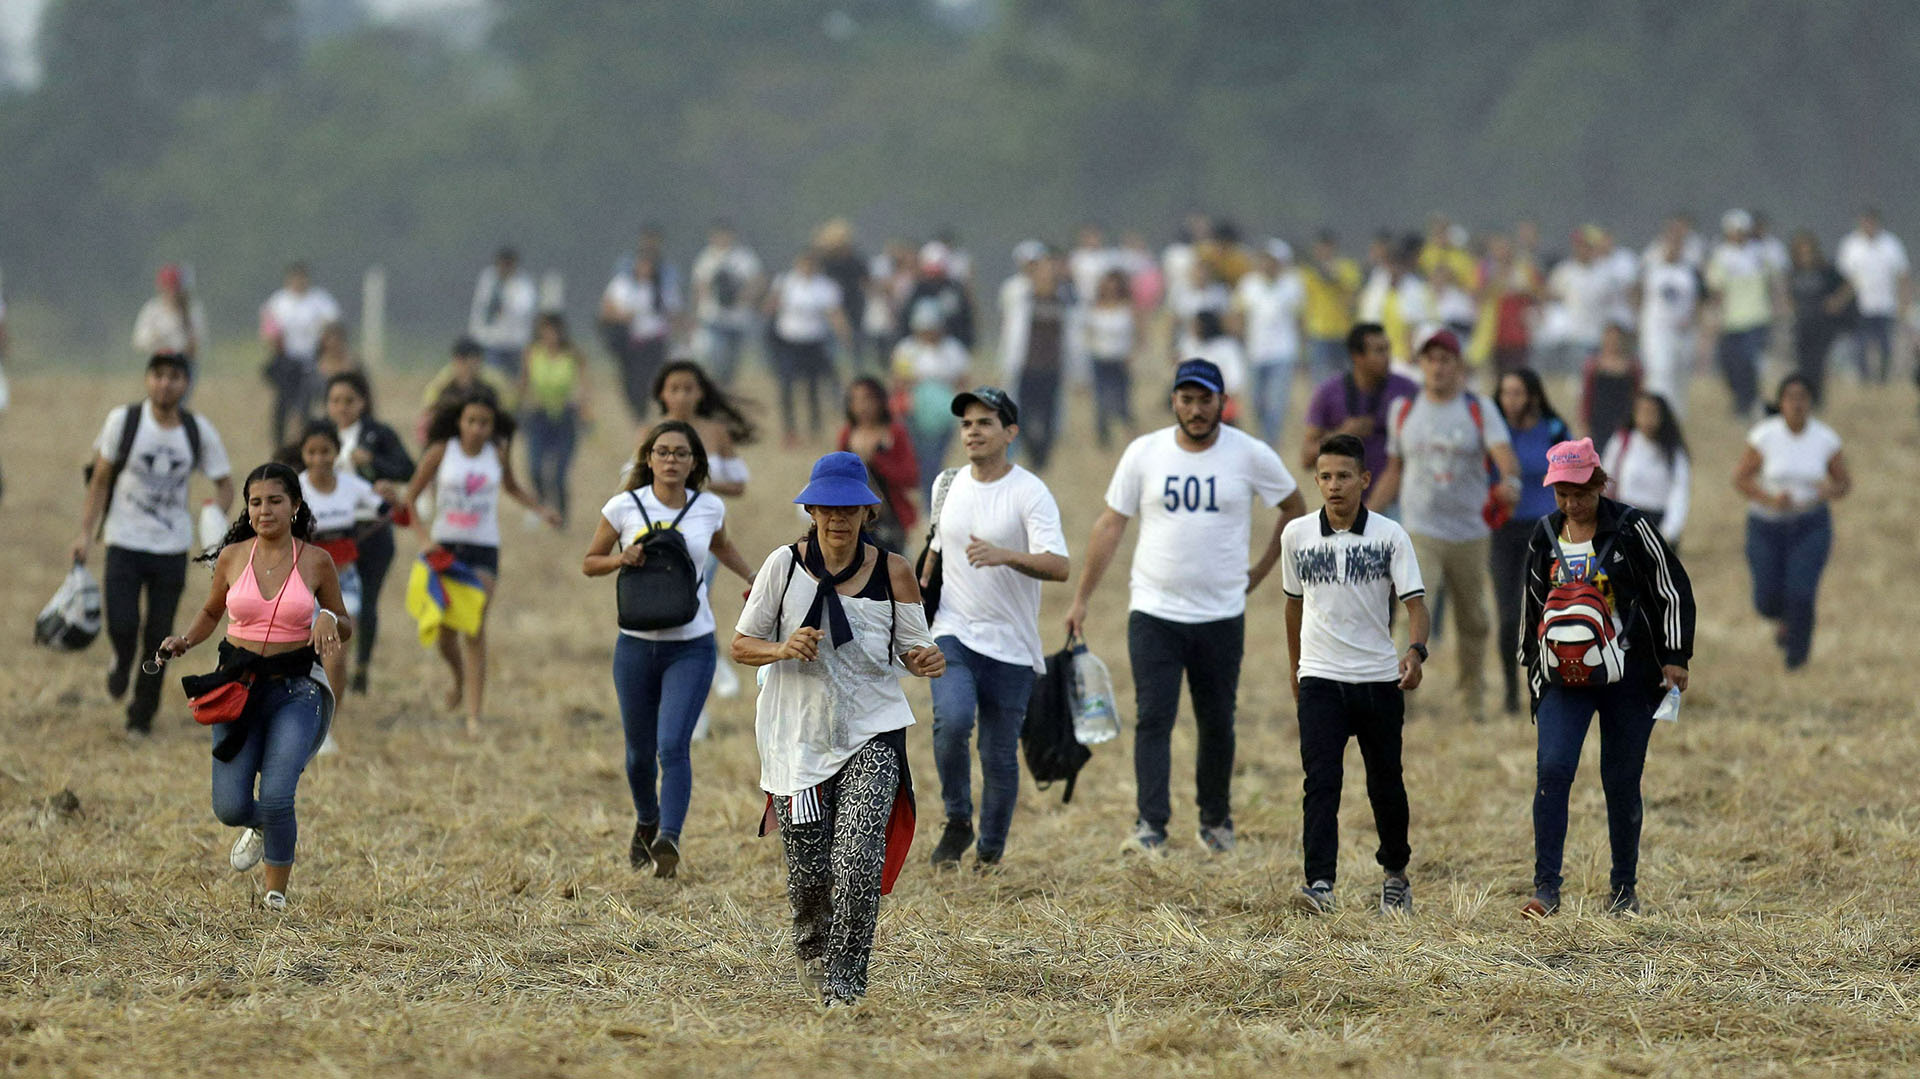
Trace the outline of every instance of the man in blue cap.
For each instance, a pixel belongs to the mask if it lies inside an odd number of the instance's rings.
[[[1205,360],[1188,359],[1177,370],[1170,403],[1177,423],[1135,439],[1124,453],[1107,490],[1106,506],[1092,528],[1086,563],[1067,622],[1070,634],[1083,631],[1090,601],[1132,517],[1142,524],[1131,567],[1128,643],[1138,711],[1135,756],[1138,818],[1127,847],[1157,854],[1165,848],[1169,818],[1170,740],[1183,673],[1190,688],[1197,726],[1196,781],[1200,839],[1209,850],[1222,854],[1235,846],[1229,794],[1235,748],[1234,712],[1243,649],[1245,597],[1267,577],[1279,558],[1282,529],[1305,509],[1297,484],[1270,445],[1223,423],[1224,381],[1218,366]],[[1254,498],[1281,509],[1262,556],[1248,565]]]

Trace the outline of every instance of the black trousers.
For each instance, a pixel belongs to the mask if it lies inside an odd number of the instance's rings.
[[[1299,680],[1298,717],[1304,778],[1303,816],[1305,881],[1336,880],[1338,848],[1338,815],[1344,776],[1344,751],[1349,738],[1358,740],[1380,843],[1375,859],[1388,873],[1403,873],[1411,855],[1408,843],[1409,811],[1401,764],[1404,695],[1395,683],[1347,683],[1305,676]]]
[[[1519,703],[1520,684],[1518,666],[1518,651],[1521,633],[1522,603],[1526,577],[1526,556],[1530,537],[1540,526],[1538,519],[1516,520],[1506,522],[1492,533],[1489,548],[1489,572],[1494,588],[1497,627],[1494,648],[1503,677],[1505,701],[1516,708]]]
[[[356,568],[361,578],[361,614],[355,625],[356,668],[366,671],[379,629],[379,595],[396,553],[393,526],[383,525],[359,541]],[[343,691],[345,687],[336,687],[336,693]]]
[[[186,553],[157,554],[110,546],[106,548],[103,588],[104,611],[109,639],[114,651],[116,681],[156,652],[161,642],[172,632],[174,617],[186,581],[187,562]],[[150,675],[138,669],[126,713],[129,729],[147,730],[158,707],[165,672]],[[141,617],[140,593],[147,593],[144,625]]]
[[[1056,368],[1051,369],[1023,371],[1018,382],[1018,403],[1021,411],[1020,442],[1026,449],[1033,471],[1044,471],[1047,467],[1057,432],[1056,427],[1059,421],[1059,395],[1061,372]]]
[[[1196,798],[1201,826],[1231,825],[1230,792],[1236,745],[1234,727],[1237,687],[1244,646],[1244,616],[1198,624],[1172,622],[1134,610],[1128,620],[1128,647],[1136,693],[1137,725],[1134,747],[1138,819],[1164,832],[1170,819],[1170,736],[1175,723],[1183,673],[1190,690],[1196,722]]]

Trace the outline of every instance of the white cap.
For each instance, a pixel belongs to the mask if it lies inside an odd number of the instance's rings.
[[[1750,232],[1753,224],[1751,215],[1743,209],[1732,209],[1723,214],[1721,225],[1723,233],[1728,232]]]
[[[1047,250],[1045,244],[1038,240],[1032,239],[1020,241],[1013,249],[1013,259],[1016,265],[1024,266],[1045,256]]]
[[[1291,262],[1293,258],[1293,251],[1290,245],[1285,240],[1275,238],[1267,240],[1265,246],[1266,253],[1275,259],[1282,262]]]
[[[951,254],[950,249],[944,244],[938,241],[932,241],[925,244],[918,253],[918,261],[922,271],[937,268],[943,270],[947,267]]]

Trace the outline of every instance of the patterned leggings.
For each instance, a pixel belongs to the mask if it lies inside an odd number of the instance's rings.
[[[773,799],[789,867],[788,893],[793,912],[795,953],[802,962],[825,959],[824,999],[850,1003],[866,995],[870,957],[880,901],[887,826],[900,784],[899,760],[893,749],[876,741],[867,743],[848,760],[838,775],[818,788],[824,802],[822,819],[809,823],[793,823],[795,798]]]

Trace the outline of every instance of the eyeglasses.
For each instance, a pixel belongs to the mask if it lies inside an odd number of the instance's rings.
[[[652,451],[652,455],[655,459],[678,461],[690,461],[693,457],[692,450],[683,448],[671,448],[655,446]]]

